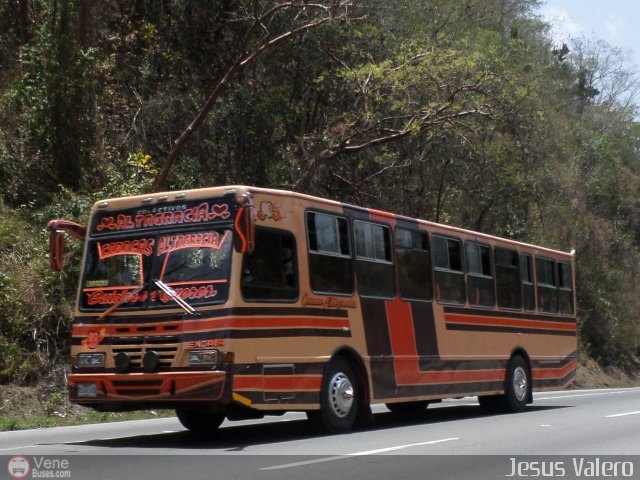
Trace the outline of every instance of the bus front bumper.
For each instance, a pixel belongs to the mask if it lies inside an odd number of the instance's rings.
[[[185,372],[131,373],[126,374],[110,373],[86,373],[68,374],[67,379],[70,400],[75,403],[84,404],[98,404],[115,402],[122,403],[149,403],[153,404],[178,403],[185,401],[228,403],[230,395],[227,386],[231,383],[227,371],[189,371]]]

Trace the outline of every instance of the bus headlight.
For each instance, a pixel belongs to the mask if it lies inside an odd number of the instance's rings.
[[[216,350],[194,350],[189,352],[189,365],[214,365],[218,363],[218,358],[219,352]]]
[[[77,355],[76,359],[76,363],[78,367],[94,367],[92,368],[100,367],[104,367],[105,361],[105,353],[82,353]]]

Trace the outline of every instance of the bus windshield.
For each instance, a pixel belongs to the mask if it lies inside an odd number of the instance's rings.
[[[147,309],[176,307],[170,296],[157,285],[157,280],[169,287],[182,299],[192,306],[225,302],[228,296],[228,282],[232,249],[232,232],[227,229],[208,229],[166,234],[109,238],[90,241],[85,264],[80,305],[81,310],[103,310],[120,303],[119,309]]]

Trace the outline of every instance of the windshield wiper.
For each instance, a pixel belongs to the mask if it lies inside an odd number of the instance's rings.
[[[195,309],[184,300],[170,287],[166,284],[160,280],[154,280],[154,284],[164,292],[168,296],[173,300],[183,309],[188,313],[192,315],[196,313]]]
[[[120,298],[121,299],[99,315],[99,318],[103,319],[109,315],[123,304],[128,302],[137,294],[144,288],[144,285],[140,285],[140,286],[133,290],[128,292]]]

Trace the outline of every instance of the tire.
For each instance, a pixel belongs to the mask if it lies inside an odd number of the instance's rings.
[[[351,430],[357,418],[361,392],[353,369],[347,360],[341,357],[337,357],[330,362],[324,376],[320,396],[320,411],[308,412],[309,419],[320,424],[322,428],[332,433],[339,433]]]
[[[195,408],[181,407],[176,408],[176,414],[181,424],[191,432],[200,435],[205,435],[214,432],[221,425],[225,418],[225,414],[220,412],[213,412]]]
[[[504,411],[516,413],[524,411],[526,407],[529,398],[531,386],[531,381],[527,362],[521,356],[517,355],[510,360],[507,370],[507,374],[505,382],[505,394],[502,398],[502,406]]]
[[[399,417],[406,418],[418,417],[421,415],[425,414],[427,408],[430,402],[427,401],[410,401],[412,402],[392,403],[384,404],[394,415]]]

